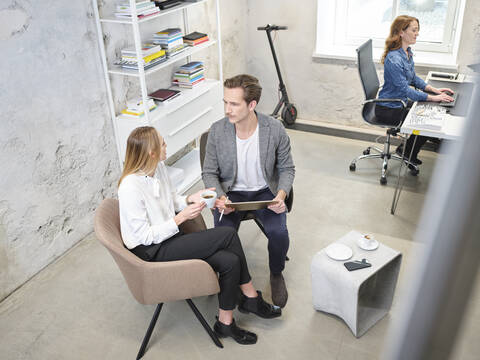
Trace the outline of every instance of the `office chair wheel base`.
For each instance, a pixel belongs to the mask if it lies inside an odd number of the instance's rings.
[[[368,147],[367,149],[363,151],[363,155],[369,155],[370,154],[370,150]]]
[[[355,163],[351,163],[349,167],[350,171],[355,171],[356,169],[356,164]]]
[[[387,183],[387,178],[385,177],[381,177],[380,180],[380,184],[382,185],[386,185]]]

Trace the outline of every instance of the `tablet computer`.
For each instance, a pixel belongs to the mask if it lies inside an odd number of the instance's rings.
[[[256,210],[266,208],[270,205],[275,204],[278,202],[276,201],[271,200],[268,200],[264,201],[256,201],[242,202],[238,202],[226,203],[225,205],[226,207],[230,207],[240,211]]]

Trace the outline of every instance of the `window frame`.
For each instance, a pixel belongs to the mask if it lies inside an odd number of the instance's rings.
[[[369,39],[364,37],[350,38],[345,37],[348,6],[348,0],[317,0],[317,34],[315,51],[312,57],[334,59],[355,60],[355,49],[362,43]],[[443,39],[442,43],[424,42],[420,41],[414,45],[414,49],[416,57],[416,64],[419,66],[434,66],[447,69],[458,69],[456,63],[465,6],[465,0],[450,0],[444,30]],[[373,38],[373,53],[375,61],[379,61],[384,48],[385,38]],[[399,5],[399,0],[392,0],[392,5],[398,9]],[[344,33],[339,29],[344,29]]]

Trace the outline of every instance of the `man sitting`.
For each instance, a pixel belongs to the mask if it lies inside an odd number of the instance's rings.
[[[228,226],[238,229],[244,213],[225,206],[226,202],[236,202],[266,200],[278,201],[266,209],[256,210],[256,216],[263,224],[268,240],[270,279],[273,304],[284,308],[288,298],[287,288],[282,274],[289,245],[289,236],[286,224],[286,207],[284,201],[291,189],[295,173],[295,169],[290,151],[290,140],[283,126],[278,120],[255,111],[260,98],[262,89],[255,77],[248,75],[239,75],[224,81],[224,95],[225,117],[212,125],[208,138],[202,176],[206,187],[215,187],[219,197],[215,203],[214,226]],[[219,221],[221,211],[225,214]]]

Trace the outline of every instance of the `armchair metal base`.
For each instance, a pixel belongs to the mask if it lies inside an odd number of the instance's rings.
[[[383,159],[382,170],[380,180],[380,184],[385,185],[387,182],[387,177],[388,161],[391,159],[398,161],[403,161],[409,169],[411,174],[414,176],[418,175],[419,171],[418,166],[404,158],[395,154],[390,154],[390,148],[392,132],[390,128],[389,130],[384,144],[384,149],[382,150],[374,146],[370,146],[362,152],[364,154],[352,160],[349,167],[350,171],[355,171],[357,161],[364,159],[373,159],[378,158]],[[372,150],[376,152],[375,154],[370,153]],[[395,135],[395,132],[392,134]]]
[[[158,319],[158,317],[163,306],[163,302],[157,305],[154,313],[146,333],[139,351],[136,358],[138,360],[142,358],[144,354],[152,333]],[[186,301],[196,316],[217,347],[223,348],[223,344],[222,344],[217,336],[208,324],[191,299],[186,299]]]

